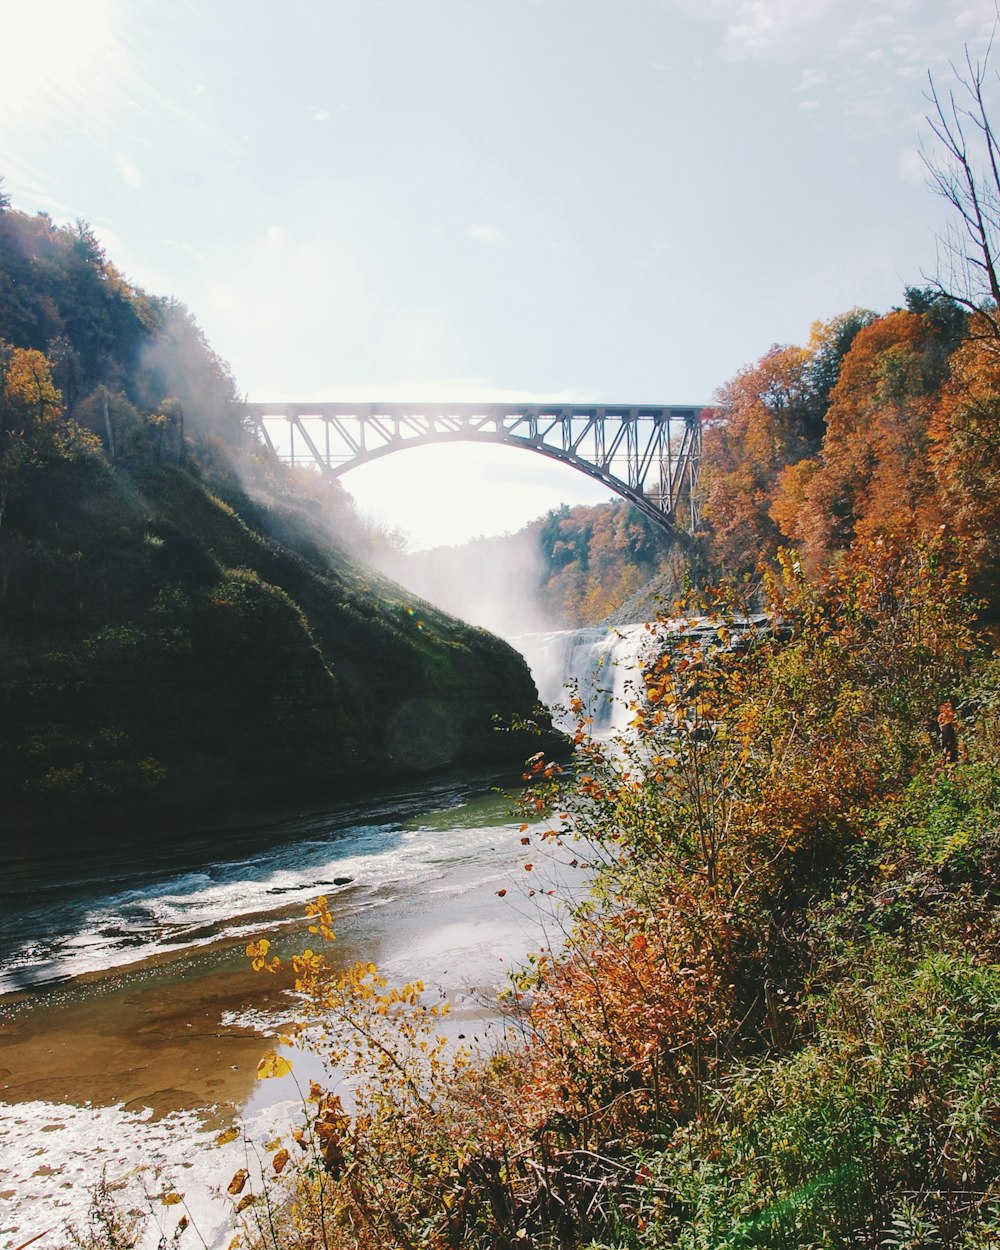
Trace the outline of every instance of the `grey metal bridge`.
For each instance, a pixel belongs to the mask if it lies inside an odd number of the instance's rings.
[[[671,534],[688,541],[698,528],[698,475],[701,456],[701,406],[664,406],[540,404],[279,402],[244,404],[245,416],[260,438],[279,457],[294,464],[314,464],[336,477],[372,460],[411,447],[457,441],[502,444],[537,452],[575,468],[623,496]]]

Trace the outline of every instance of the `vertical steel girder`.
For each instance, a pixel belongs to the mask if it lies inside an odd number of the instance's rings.
[[[245,417],[260,439],[285,461],[314,465],[337,477],[365,462],[414,446],[457,441],[498,443],[528,449],[566,463],[606,484],[677,536],[689,537],[698,529],[698,477],[701,455],[701,406],[552,405],[385,403],[275,403],[242,404]]]

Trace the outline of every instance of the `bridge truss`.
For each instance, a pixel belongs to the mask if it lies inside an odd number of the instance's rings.
[[[448,403],[245,403],[246,418],[262,441],[287,463],[315,465],[336,477],[382,456],[412,447],[457,441],[501,444],[533,451],[574,467],[618,493],[675,536],[687,539],[699,528],[697,478],[701,455],[701,406],[536,405]]]

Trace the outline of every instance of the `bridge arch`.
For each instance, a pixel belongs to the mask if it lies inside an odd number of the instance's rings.
[[[625,498],[665,530],[687,544],[698,527],[698,477],[701,455],[701,406],[443,404],[409,403],[281,403],[245,403],[245,416],[263,442],[281,459],[295,463],[312,463],[337,478],[363,464],[411,447],[455,442],[501,444],[541,454],[576,469]]]

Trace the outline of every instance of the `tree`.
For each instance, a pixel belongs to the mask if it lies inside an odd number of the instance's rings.
[[[933,188],[955,210],[956,218],[940,238],[940,258],[945,272],[933,282],[940,292],[973,313],[981,313],[977,332],[1000,340],[1000,144],[991,121],[985,97],[992,40],[981,60],[974,60],[967,45],[962,66],[951,65],[956,84],[943,92],[930,74],[928,97],[933,108],[926,120],[941,149],[938,154],[923,154]]]
[[[959,535],[972,572],[978,577],[978,588],[988,596],[995,615],[1000,597],[998,569],[1000,565],[1000,344],[983,328],[975,325],[970,339],[954,353],[949,379],[930,424],[931,462],[946,519]]]
[[[842,364],[860,330],[877,319],[871,310],[855,307],[847,312],[836,316],[826,323],[816,322],[812,325],[809,346],[811,357],[809,372],[811,398],[803,430],[811,440],[817,443],[823,437],[826,427],[826,412],[829,405],[831,393],[838,380]]]
[[[99,453],[100,441],[94,434],[65,417],[62,396],[53,381],[51,361],[39,350],[13,347],[0,340],[0,530],[4,522],[12,484],[23,470],[59,460],[68,460]]]
[[[940,520],[928,455],[928,426],[943,372],[937,346],[939,333],[926,316],[899,310],[869,323],[856,334],[830,395],[826,434],[819,456],[784,468],[778,480],[770,515],[785,535],[801,544],[803,558],[812,569],[824,565],[834,552],[846,550],[857,537],[884,534],[914,538],[936,527]]]
[[[48,361],[42,353],[31,349],[12,348],[0,341],[0,530],[3,525],[12,479],[23,466],[31,462],[37,455],[36,441],[41,431],[57,422],[62,415],[61,396],[54,386]]]
[[[757,365],[744,369],[719,393],[715,418],[705,431],[704,517],[711,527],[713,558],[728,575],[754,571],[760,557],[777,549],[778,529],[769,514],[771,493],[780,469],[808,455],[813,448],[807,430],[812,425],[809,376],[810,355],[807,349],[793,346],[774,346]]]

